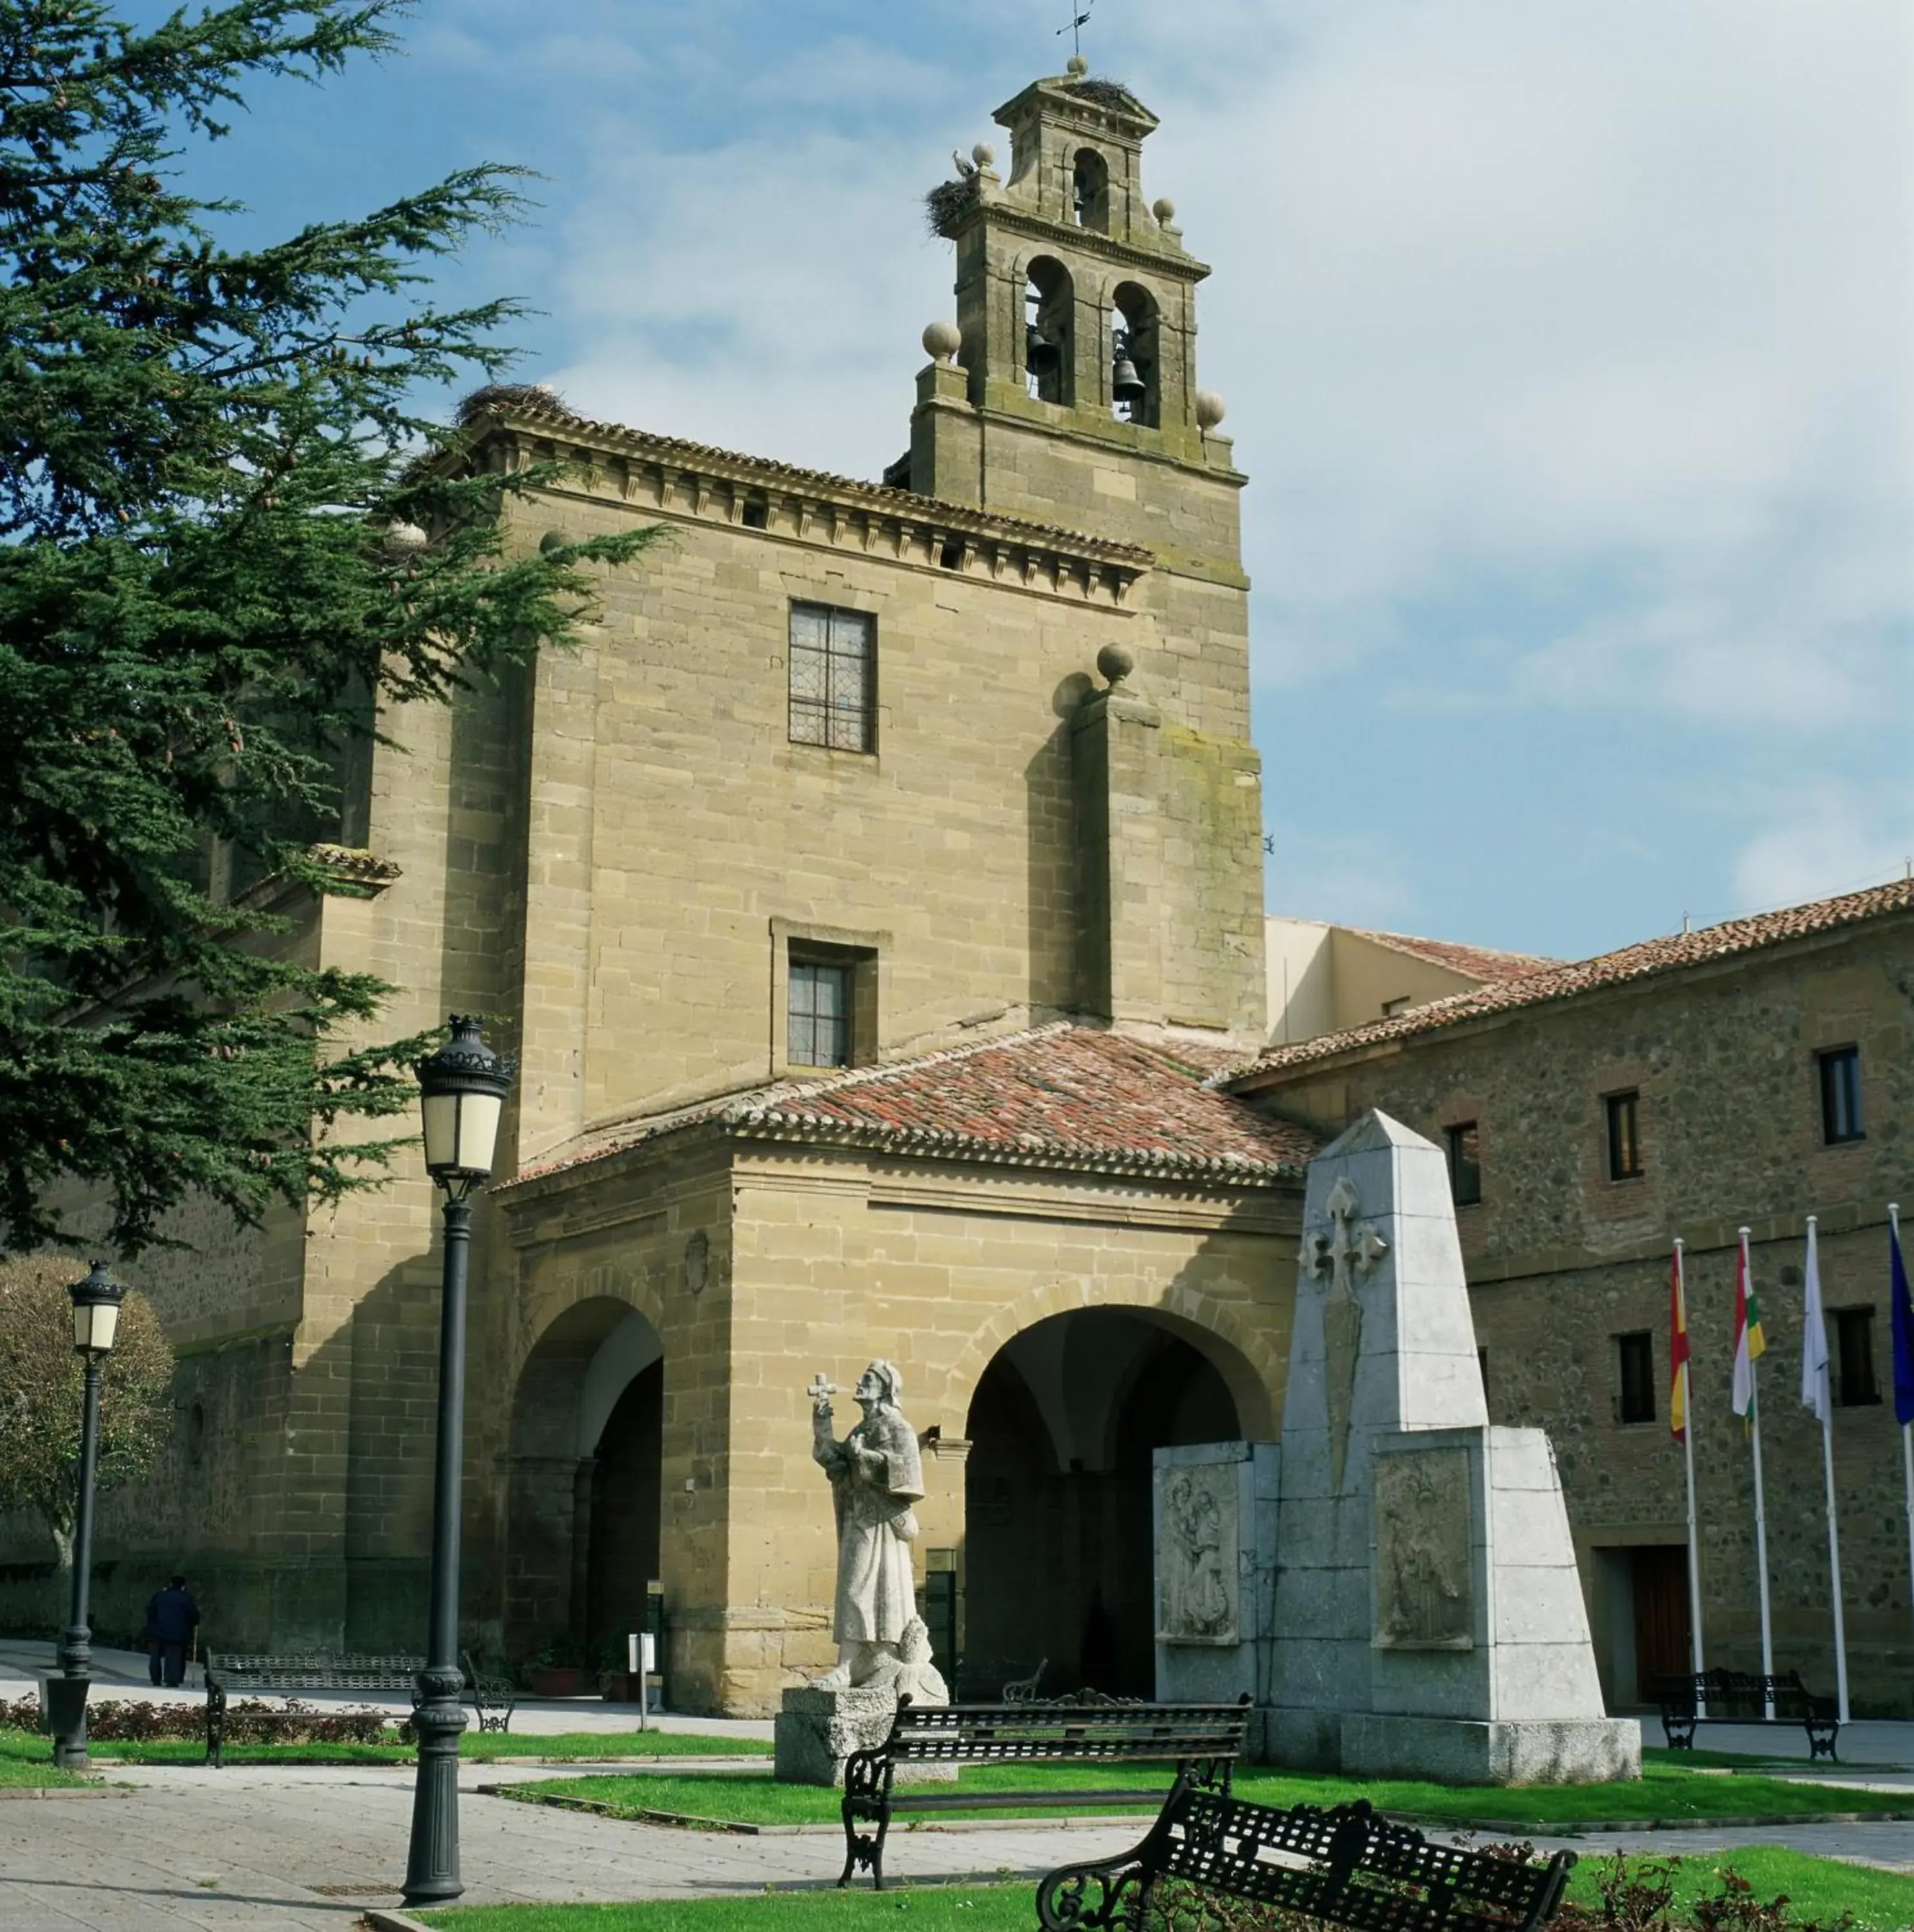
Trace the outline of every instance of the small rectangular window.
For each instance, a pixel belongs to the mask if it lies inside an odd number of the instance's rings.
[[[1482,1198],[1478,1123],[1472,1121],[1451,1125],[1445,1130],[1444,1137],[1454,1203],[1457,1206],[1478,1204]]]
[[[1653,1341],[1652,1331],[1640,1331],[1616,1336],[1618,1365],[1618,1419],[1624,1424],[1653,1422],[1656,1414]]]
[[[1641,1177],[1644,1172],[1639,1131],[1639,1093],[1630,1091],[1606,1096],[1607,1166],[1608,1179],[1616,1181]]]
[[[1413,995],[1405,994],[1384,1000],[1382,1004],[1381,1012],[1383,1017],[1394,1017],[1406,1012],[1411,1010],[1414,1003]]]
[[[793,604],[790,619],[790,686],[788,735],[792,742],[862,752],[874,750],[875,620],[865,614],[808,604]]]
[[[814,1067],[846,1066],[850,1064],[854,968],[850,964],[792,958],[789,963],[788,1058],[794,1066]]]
[[[1861,1076],[1858,1047],[1850,1046],[1820,1052],[1817,1055],[1823,1140],[1830,1145],[1864,1138],[1862,1108]]]
[[[1834,1392],[1836,1401],[1844,1406],[1876,1405],[1882,1400],[1876,1376],[1873,1341],[1874,1309],[1870,1306],[1840,1308],[1832,1310],[1834,1327]]]

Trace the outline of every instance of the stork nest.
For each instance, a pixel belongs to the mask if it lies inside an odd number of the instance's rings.
[[[455,419],[460,427],[467,426],[482,416],[496,410],[509,408],[531,409],[570,416],[577,416],[560,393],[548,385],[500,382],[484,385],[466,395],[456,406]]]
[[[1131,112],[1141,104],[1124,82],[1104,77],[1086,77],[1065,81],[1063,85],[1071,93],[1094,104],[1114,111]]]
[[[953,239],[964,219],[978,202],[978,191],[974,176],[941,182],[925,196],[927,224],[932,235],[946,239]]]

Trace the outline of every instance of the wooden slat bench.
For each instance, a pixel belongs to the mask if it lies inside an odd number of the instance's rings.
[[[854,1754],[847,1760],[842,1810],[848,1847],[841,1887],[861,1868],[871,1870],[875,1888],[883,1888],[883,1852],[894,1814],[1056,1808],[1123,1800],[1155,1802],[1162,1787],[1133,1790],[1034,1789],[969,1792],[892,1788],[898,1767],[934,1765],[1160,1763],[1173,1765],[1193,1784],[1227,1792],[1232,1766],[1243,1750],[1250,1714],[1248,1696],[1234,1704],[1161,1704],[1111,1699],[1090,1691],[1061,1700],[970,1706],[919,1706],[902,1699],[884,1744]]]
[[[1824,1756],[1838,1762],[1838,1712],[1834,1701],[1818,1697],[1806,1689],[1797,1670],[1767,1676],[1715,1668],[1702,1672],[1657,1676],[1652,1688],[1660,1706],[1665,1739],[1670,1749],[1693,1748],[1696,1726],[1701,1724],[1802,1725],[1810,1745],[1810,1761]]]
[[[415,1657],[326,1654],[281,1655],[207,1652],[205,1666],[206,1691],[206,1763],[221,1767],[228,1694],[238,1693],[290,1697],[308,1690],[406,1695],[416,1706],[418,1700],[416,1679],[423,1663]],[[263,1721],[300,1722],[308,1714],[288,1713],[266,1715]]]
[[[1362,1932],[1534,1932],[1557,1916],[1575,1853],[1564,1851],[1544,1862],[1431,1841],[1418,1832],[1385,1822],[1365,1800],[1330,1809],[1304,1805],[1283,1810],[1245,1802],[1180,1777],[1148,1835],[1132,1851],[1118,1858],[1063,1866],[1040,1882],[1036,1903],[1041,1932],[1142,1932],[1154,1889],[1165,1880],[1304,1915],[1316,1923]]]

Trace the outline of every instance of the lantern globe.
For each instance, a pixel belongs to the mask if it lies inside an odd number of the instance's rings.
[[[482,1041],[478,1017],[453,1015],[449,1021],[452,1036],[414,1069],[420,1084],[425,1162],[429,1174],[440,1184],[483,1182],[491,1173],[502,1104],[512,1084],[514,1067]]]
[[[73,1303],[74,1344],[76,1352],[86,1356],[103,1356],[110,1352],[116,1340],[118,1318],[125,1288],[110,1276],[104,1262],[94,1260],[86,1277],[70,1285],[68,1291]]]

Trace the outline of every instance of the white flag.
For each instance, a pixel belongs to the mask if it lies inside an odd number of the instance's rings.
[[[1829,1354],[1825,1330],[1815,1216],[1808,1219],[1805,1271],[1805,1307],[1799,1399],[1825,1426],[1832,1420]]]

